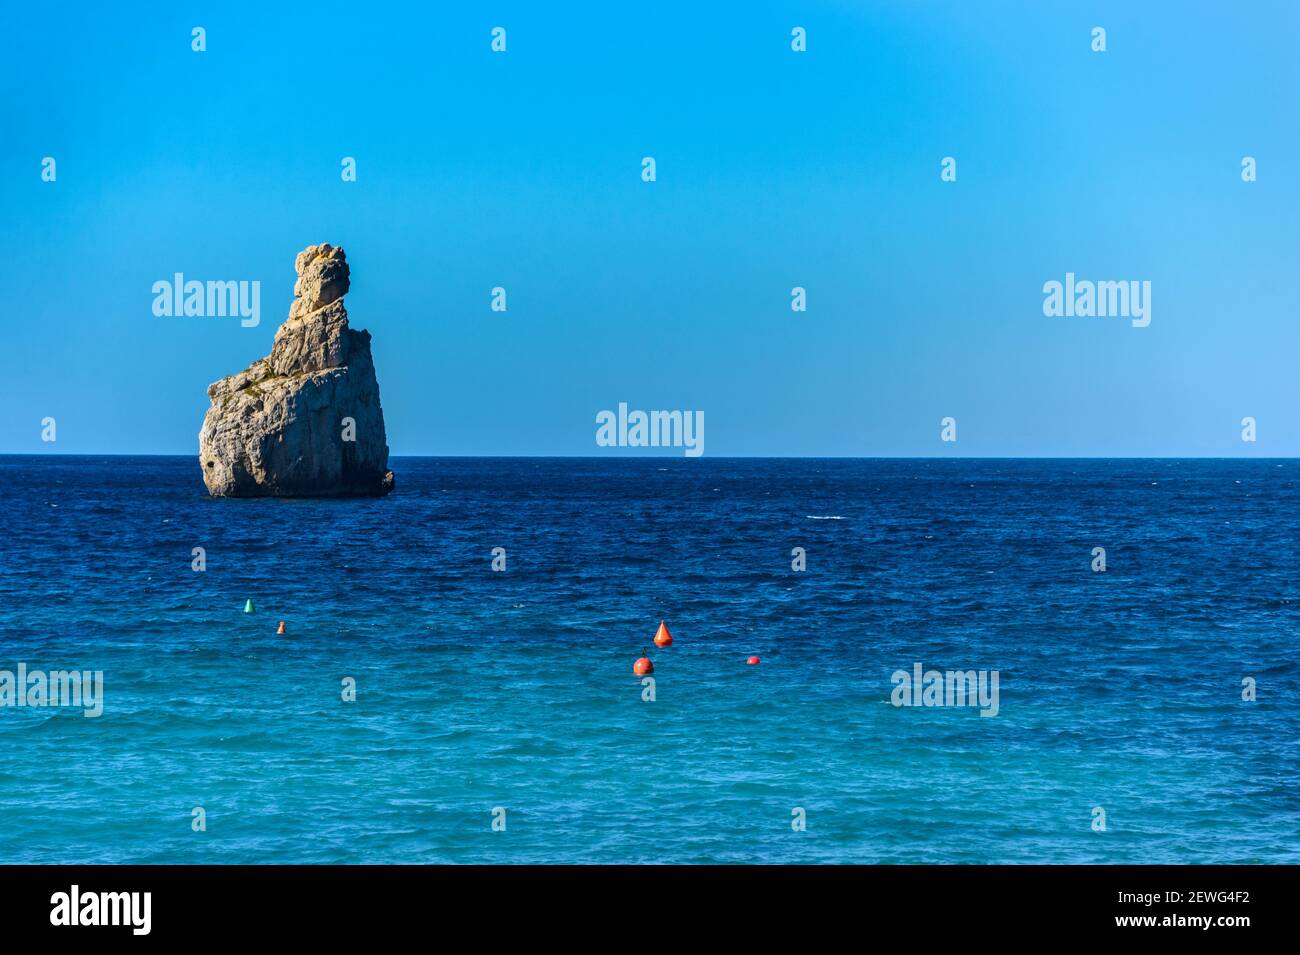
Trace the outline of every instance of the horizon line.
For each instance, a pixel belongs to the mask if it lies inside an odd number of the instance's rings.
[[[669,454],[609,454],[591,455],[569,454],[390,454],[391,459],[411,458],[416,459],[604,460],[692,461],[717,460],[1026,460],[1241,460],[1284,461],[1300,460],[1300,455],[1210,455],[1204,454],[1116,455],[1094,454],[1002,455],[949,454],[945,455],[892,455],[888,454],[842,455],[784,455],[744,454],[701,456],[694,458]],[[41,457],[174,458],[199,457],[191,452],[128,452],[0,451],[0,457]]]

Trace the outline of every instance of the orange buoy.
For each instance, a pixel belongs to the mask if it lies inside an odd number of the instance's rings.
[[[653,672],[653,663],[645,654],[644,648],[641,657],[634,662],[634,674],[637,676],[643,676]]]
[[[653,640],[657,647],[666,647],[672,645],[673,639],[662,619]]]
[[[277,635],[284,635],[286,632],[285,625],[284,621],[280,621],[278,626]]]
[[[761,662],[759,657],[755,655],[756,656],[750,656],[746,661],[748,665],[756,665]]]

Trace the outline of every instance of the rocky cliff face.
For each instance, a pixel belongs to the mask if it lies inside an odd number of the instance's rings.
[[[380,496],[393,489],[393,474],[387,468],[388,448],[368,332],[351,330],[343,299],[349,287],[349,270],[343,249],[324,244],[305,249],[296,259],[297,279],[289,317],[276,333],[271,354],[253,363],[248,369],[208,386],[211,403],[199,435],[201,467],[205,483],[212,496],[255,497]]]

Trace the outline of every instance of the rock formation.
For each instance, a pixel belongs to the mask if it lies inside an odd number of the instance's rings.
[[[306,248],[296,259],[297,280],[288,319],[277,330],[270,355],[255,362],[245,370],[208,386],[210,402],[199,437],[201,470],[209,492],[213,496],[242,497],[381,496],[393,489],[393,474],[387,469],[388,447],[370,348],[370,332],[351,330],[343,299],[349,287],[349,270],[343,249],[324,244]]]

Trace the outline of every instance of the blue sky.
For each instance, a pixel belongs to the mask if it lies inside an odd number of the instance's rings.
[[[707,421],[707,455],[1300,455],[1297,301],[1300,59],[1291,50],[1300,20],[1296,4],[891,2],[601,5],[573,4],[146,4],[14,7],[0,36],[0,256],[3,260],[0,452],[195,453],[209,383],[265,354],[291,300],[294,254],[317,241],[344,245],[352,267],[351,322],[369,330],[394,454],[597,454],[595,416],[602,408],[701,409]],[[260,280],[263,321],[251,330],[228,318],[155,318],[151,283],[180,271],[190,278]],[[1152,322],[1043,316],[1043,284],[1070,271],[1082,278],[1152,282]],[[939,420],[956,417],[959,442],[941,444]],[[509,312],[488,309],[493,286],[507,288]],[[1240,420],[1257,417],[1259,442],[1240,441]],[[58,444],[40,442],[43,417],[57,418]],[[507,28],[507,53],[490,52],[490,29]],[[808,52],[790,51],[791,27],[807,28]],[[808,312],[789,310],[794,285],[808,289]],[[957,182],[940,182],[942,157],[957,158]],[[1242,183],[1240,162],[1256,156],[1259,181]],[[341,157],[357,158],[357,182],[340,180]],[[191,52],[191,27],[207,29],[207,52]],[[57,158],[57,182],[41,182],[42,157]],[[1090,30],[1107,28],[1107,53],[1092,52]],[[656,157],[658,181],[640,181],[645,155]]]

